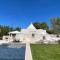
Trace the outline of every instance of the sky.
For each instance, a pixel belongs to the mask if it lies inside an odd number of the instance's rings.
[[[56,17],[60,17],[60,0],[0,0],[0,25],[7,25],[12,27],[16,27],[27,28],[27,27],[30,23],[37,22],[45,22],[50,26],[51,25],[50,18]]]

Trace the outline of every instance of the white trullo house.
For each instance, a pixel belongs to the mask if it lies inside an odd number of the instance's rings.
[[[9,32],[10,40],[13,40],[15,39],[21,41],[21,42],[25,42],[25,43],[28,42],[28,43],[41,42],[44,40],[44,42],[47,42],[47,40],[49,40],[50,38],[49,35],[47,34],[46,30],[43,30],[43,29],[37,29],[33,26],[33,24],[31,24],[26,29],[21,29],[21,31],[19,32],[18,31],[12,31],[12,32]],[[48,35],[49,39],[47,39],[47,35]],[[44,40],[44,39],[46,39]],[[45,41],[46,40],[46,41]]]

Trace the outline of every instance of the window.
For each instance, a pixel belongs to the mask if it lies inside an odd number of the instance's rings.
[[[32,34],[32,37],[36,36],[34,35],[36,34]]]

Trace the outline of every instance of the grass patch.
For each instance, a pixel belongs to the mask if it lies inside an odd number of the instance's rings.
[[[58,44],[50,44],[52,45],[46,44],[47,45],[43,44],[31,44],[31,48],[33,60],[60,60],[60,45]]]

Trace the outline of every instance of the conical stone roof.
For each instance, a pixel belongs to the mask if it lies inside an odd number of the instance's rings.
[[[29,29],[36,29],[32,23],[26,28]]]

